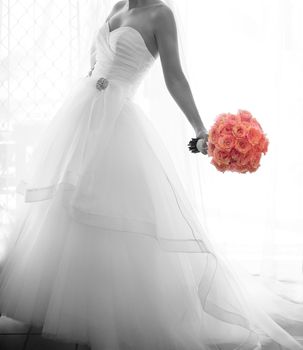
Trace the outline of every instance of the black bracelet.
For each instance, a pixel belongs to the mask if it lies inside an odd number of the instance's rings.
[[[200,152],[197,148],[197,141],[201,138],[192,138],[191,141],[190,140],[188,144],[189,148],[188,146],[189,150],[193,153],[197,153]]]

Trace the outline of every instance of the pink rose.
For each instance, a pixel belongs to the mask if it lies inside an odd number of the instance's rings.
[[[241,138],[243,139],[237,139],[235,143],[235,148],[241,153],[247,153],[252,147],[251,145],[246,138]]]
[[[219,134],[216,128],[214,127],[212,127],[209,132],[208,139],[208,141],[213,143],[216,144],[219,136]]]
[[[241,166],[243,166],[248,164],[250,160],[250,155],[248,151],[246,154],[242,153],[240,159],[239,157],[238,164]]]
[[[261,157],[261,152],[257,152],[259,153],[254,153],[250,159],[250,165],[253,167],[251,168],[257,169],[259,166],[260,161]]]
[[[247,138],[251,145],[255,145],[259,143],[260,140],[262,135],[260,131],[257,129],[253,127],[252,127],[248,130],[247,134]]]
[[[215,148],[213,152],[213,154],[215,161],[219,164],[229,164],[230,159],[230,155],[229,152]]]
[[[241,155],[241,153],[234,148],[233,148],[230,153],[231,157],[232,160],[237,161],[240,159]]]
[[[219,164],[213,159],[212,158],[211,164],[213,164],[216,168],[218,170],[224,173],[227,169],[228,171],[228,165],[221,163],[223,164]]]
[[[262,146],[263,147],[262,150],[263,153],[266,154],[268,150],[268,146],[269,142],[267,138],[264,136],[264,140]]]
[[[247,133],[247,129],[245,125],[243,123],[239,123],[235,125],[234,125],[232,129],[233,135],[237,138],[241,138],[245,137]]]
[[[241,117],[239,115],[235,114],[230,114],[229,113],[228,122],[233,124],[233,125],[237,124],[241,122]]]
[[[232,171],[237,171],[237,163],[235,161],[231,161],[230,165],[229,166],[229,170]]]
[[[239,173],[240,172],[241,173],[245,173],[249,171],[249,166],[245,165],[241,166],[240,164],[237,169]]]
[[[208,154],[209,156],[213,156],[213,152],[215,148],[215,144],[211,142],[208,140]]]
[[[228,135],[228,134],[219,137],[217,142],[219,147],[224,150],[229,150],[233,147],[235,143],[234,138],[232,135]]]
[[[268,149],[268,143],[269,145],[268,139],[264,136],[266,135],[262,134],[258,144],[257,143],[257,147],[259,151],[264,153],[265,154],[267,153]]]
[[[225,123],[218,126],[218,133],[221,135],[227,135],[225,134],[231,135],[232,133],[232,129],[235,124],[236,123],[230,122],[229,121]]]
[[[247,131],[251,128],[251,123],[249,122],[243,121],[241,122],[244,127],[245,127]]]
[[[215,123],[220,124],[220,123],[224,123],[227,116],[227,113],[222,113],[218,115],[217,115],[215,119]]]
[[[238,114],[241,118],[241,120],[246,122],[250,122],[252,118],[252,114],[249,111],[238,109]]]

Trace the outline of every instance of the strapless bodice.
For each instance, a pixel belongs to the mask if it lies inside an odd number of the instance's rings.
[[[129,26],[123,26],[111,31],[107,22],[105,22],[98,31],[95,38],[96,52],[96,63],[91,77],[97,78],[104,77],[110,82],[112,80],[117,80],[133,90],[139,85],[145,73],[153,63],[155,59],[148,49],[142,36],[139,31]]]

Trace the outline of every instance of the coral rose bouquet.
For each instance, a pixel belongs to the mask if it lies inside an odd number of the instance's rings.
[[[217,116],[214,124],[211,128],[208,135],[208,156],[212,157],[211,163],[221,172],[230,171],[242,173],[250,172],[254,172],[259,168],[260,164],[261,155],[267,153],[269,142],[258,121],[248,111],[239,109],[237,114],[223,113]]]

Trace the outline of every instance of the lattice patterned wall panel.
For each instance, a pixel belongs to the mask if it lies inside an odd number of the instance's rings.
[[[1,225],[6,225],[16,206],[15,187],[33,150],[33,144],[39,134],[52,117],[67,92],[79,74],[79,63],[81,44],[80,21],[79,12],[85,1],[77,0],[0,0],[0,221]]]

